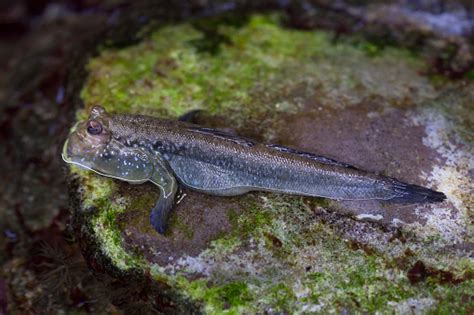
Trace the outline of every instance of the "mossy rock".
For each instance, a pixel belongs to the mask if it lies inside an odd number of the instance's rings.
[[[448,195],[448,202],[434,205],[386,205],[375,202],[342,202],[256,192],[230,198],[208,196],[185,190],[184,197],[174,210],[168,233],[160,236],[149,224],[149,211],[160,194],[154,185],[148,184],[134,186],[72,167],[70,171],[73,206],[73,226],[87,260],[92,267],[122,278],[151,281],[175,306],[175,312],[235,313],[278,312],[391,312],[426,311],[470,313],[472,309],[474,263],[469,254],[472,250],[473,187],[472,116],[473,84],[443,82],[443,86],[422,74],[425,64],[407,51],[387,48],[375,54],[367,51],[367,43],[333,42],[330,34],[317,31],[300,31],[281,27],[279,15],[254,15],[239,21],[219,17],[160,28],[135,46],[118,49],[105,49],[88,63],[89,75],[81,94],[86,107],[77,112],[77,120],[84,119],[91,105],[100,104],[113,113],[138,113],[173,118],[194,109],[204,109],[199,123],[219,127],[230,127],[245,136],[315,152],[370,170],[443,191]],[[460,114],[466,119],[454,121]]]

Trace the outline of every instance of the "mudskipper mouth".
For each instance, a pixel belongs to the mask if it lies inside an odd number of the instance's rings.
[[[90,170],[95,171],[91,166],[87,165],[87,163],[85,157],[81,157],[70,153],[69,142],[70,142],[70,138],[68,138],[64,143],[62,151],[61,156],[64,162],[74,165],[86,170]]]
[[[74,157],[76,157],[80,155],[78,151],[78,147],[74,148],[74,145],[78,146],[77,145],[77,141],[82,141],[81,136],[74,132],[70,134],[70,135],[65,141],[61,155],[64,161],[68,163],[74,163]]]
[[[68,151],[70,140],[73,135],[74,135],[78,136],[77,131],[77,129],[79,125],[81,122],[77,122],[71,129],[69,134],[63,146],[63,148],[61,154],[62,159],[67,163],[74,163]]]
[[[69,139],[67,139],[64,144],[63,147],[61,154],[62,159],[67,163],[72,163],[72,161],[68,156],[67,151]]]
[[[81,158],[71,153],[71,149],[69,146],[70,142],[70,138],[68,138],[65,142],[62,149],[61,156],[64,162],[71,164],[76,165],[82,168],[88,169],[92,169],[91,168],[80,162],[84,162],[84,158]]]

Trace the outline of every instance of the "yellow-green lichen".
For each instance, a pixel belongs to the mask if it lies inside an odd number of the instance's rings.
[[[123,247],[121,232],[117,223],[117,215],[125,210],[126,202],[125,198],[116,197],[112,198],[116,185],[113,179],[102,177],[87,171],[81,170],[74,166],[71,166],[71,172],[75,172],[80,178],[81,184],[84,189],[82,196],[82,202],[83,212],[92,207],[97,210],[89,222],[93,232],[93,236],[97,241],[99,245],[99,250],[118,268],[124,271],[132,268],[136,268],[143,265],[142,258],[127,252]]]
[[[346,45],[333,45],[325,32],[305,32],[281,28],[276,16],[257,16],[251,18],[245,28],[226,25],[218,26],[216,31],[228,40],[221,43],[219,53],[215,54],[200,51],[195,44],[206,40],[206,34],[189,24],[184,24],[162,28],[140,44],[126,49],[103,51],[100,56],[91,60],[88,66],[90,73],[81,95],[87,105],[101,104],[109,110],[117,112],[136,112],[169,116],[175,116],[192,109],[200,108],[220,115],[233,113],[242,119],[257,113],[269,113],[277,111],[293,111],[303,106],[305,98],[325,95],[322,101],[343,106],[348,103],[359,101],[375,92],[394,100],[402,99],[406,91],[415,90],[420,97],[425,97],[433,92],[415,70],[423,65],[413,57],[403,56],[395,50],[386,50],[368,62],[363,48]],[[405,70],[389,73],[379,70],[395,64]],[[81,112],[78,117],[84,118],[85,114]],[[412,80],[403,80],[408,75]]]
[[[250,306],[255,299],[251,292],[247,283],[238,281],[229,283],[221,286],[213,286],[212,284],[208,284],[205,280],[198,280],[189,284],[187,288],[191,296],[196,299],[205,301],[205,311],[210,314],[239,314],[245,312],[250,312],[252,308]]]
[[[123,271],[134,268],[139,268],[145,266],[143,258],[130,253],[123,248],[122,236],[116,222],[117,215],[125,210],[124,205],[120,205],[109,200],[103,200],[96,203],[100,208],[100,212],[90,222],[96,237],[100,244],[100,247],[104,254],[112,261],[113,265]]]
[[[70,169],[71,173],[76,174],[81,178],[81,184],[85,189],[85,194],[83,197],[83,207],[86,208],[93,207],[97,207],[97,201],[104,200],[113,194],[115,190],[115,185],[113,180],[111,179],[101,177],[87,170],[82,169],[74,165],[70,165]]]
[[[219,256],[224,256],[228,255],[241,245],[241,238],[234,236],[223,236],[213,241],[212,241],[209,247],[203,254],[214,257]]]
[[[238,227],[233,237],[224,237],[211,243],[210,249],[193,258],[188,265],[169,279],[179,287],[181,293],[189,298],[204,301],[204,308],[207,313],[247,313],[265,309],[277,312],[296,312],[301,313],[314,311],[335,312],[345,309],[357,310],[361,312],[392,312],[402,310],[408,305],[418,312],[433,310],[443,304],[442,308],[452,307],[457,303],[453,292],[467,295],[472,288],[472,280],[453,287],[442,285],[434,279],[413,286],[408,279],[406,272],[391,265],[391,261],[379,255],[368,255],[361,250],[353,250],[345,240],[336,235],[331,228],[321,223],[308,221],[309,213],[302,199],[276,197],[268,198],[262,196],[264,205],[254,211],[265,216],[271,214],[270,220],[260,221],[253,221],[254,212],[242,213],[237,220],[241,222],[253,222],[254,229],[250,231],[244,228],[245,233],[239,233]],[[209,274],[205,279],[190,281],[184,276],[194,268]],[[277,245],[264,241],[262,237],[270,235],[278,240]],[[238,275],[242,264],[246,264],[245,269],[247,274]],[[152,274],[158,276],[163,274],[164,270],[155,269]],[[461,312],[467,312],[468,305],[456,307]],[[441,296],[447,296],[446,300],[439,301]],[[255,274],[248,274],[248,270],[254,270]],[[277,255],[281,251],[285,251],[285,255]],[[238,250],[247,252],[237,254]]]

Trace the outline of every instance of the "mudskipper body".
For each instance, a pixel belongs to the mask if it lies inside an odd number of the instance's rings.
[[[95,106],[91,109],[89,119],[77,124],[65,143],[62,156],[65,161],[96,172],[101,175],[111,177],[132,183],[141,183],[150,181],[160,188],[160,196],[150,215],[151,225],[160,233],[164,233],[169,215],[173,207],[178,185],[204,193],[223,196],[231,196],[243,194],[252,191],[264,191],[347,200],[363,200],[376,199],[394,202],[411,203],[440,202],[446,198],[445,194],[423,187],[404,183],[392,178],[364,171],[343,163],[321,156],[273,144],[262,144],[214,129],[204,127],[180,121],[173,121],[139,115],[110,115],[101,106]]]

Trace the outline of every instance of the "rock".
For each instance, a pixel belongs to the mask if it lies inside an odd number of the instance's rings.
[[[347,310],[356,312],[471,311],[474,273],[472,223],[474,160],[472,129],[474,83],[468,80],[455,82],[422,75],[427,64],[406,51],[389,48],[368,52],[366,42],[332,41],[329,33],[318,31],[301,31],[281,27],[279,15],[254,15],[243,21],[218,17],[163,27],[136,45],[120,49],[105,49],[88,63],[89,74],[81,94],[86,107],[78,111],[77,118],[83,120],[91,105],[100,104],[111,112],[130,112],[173,118],[198,107],[207,111],[200,123],[220,127],[232,127],[242,135],[318,153],[358,167],[443,191],[449,199],[444,203],[429,205],[393,205],[374,202],[342,202],[265,193],[254,193],[232,198],[214,197],[184,190],[185,196],[174,211],[167,235],[158,235],[149,224],[149,211],[158,196],[158,190],[151,184],[134,186],[72,167],[70,171],[74,229],[89,265],[119,277],[151,282],[157,288],[157,297],[166,298],[176,312],[195,311],[213,313],[341,312]]]
[[[444,2],[434,1],[410,2],[400,2],[392,3],[385,1],[361,1],[353,2],[349,1],[333,2],[317,0],[289,2],[287,7],[290,23],[298,28],[307,29],[324,28],[335,32],[337,37],[349,34],[361,36],[371,41],[367,49],[377,51],[377,46],[395,45],[399,47],[409,48],[424,58],[430,66],[428,71],[434,74],[440,74],[452,78],[472,77],[474,64],[474,46],[471,39],[474,22],[471,15],[473,5],[459,1]]]

